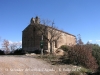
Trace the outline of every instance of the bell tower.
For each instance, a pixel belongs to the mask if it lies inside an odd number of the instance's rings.
[[[30,21],[30,25],[31,24],[35,23],[35,19],[32,17]]]
[[[33,16],[30,21],[30,24],[35,24],[33,23],[38,24],[40,23],[40,19],[37,15],[34,19]]]
[[[35,18],[35,23],[39,24],[40,23],[40,19],[37,15]]]

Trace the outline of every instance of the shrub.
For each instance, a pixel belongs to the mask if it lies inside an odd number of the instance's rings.
[[[93,47],[92,52],[93,56],[96,58],[97,62],[97,63],[99,66],[100,68],[100,46],[97,44],[92,44],[92,49]],[[99,67],[98,70],[100,71]]]
[[[64,55],[60,57],[61,63],[66,64],[70,64],[71,63],[69,57],[68,58],[68,53],[66,51]]]
[[[36,54],[41,54],[41,50],[38,49],[34,51],[32,52]]]
[[[22,48],[21,48],[19,49],[18,49],[14,51],[14,55],[23,55],[24,54]]]
[[[22,48],[18,49],[17,49],[13,52],[12,52],[9,54],[7,55],[24,55],[25,54],[22,49]]]
[[[98,66],[99,65],[98,71],[100,72],[100,46],[97,44],[93,44],[88,42],[86,45],[88,45],[92,47],[92,54],[95,58],[97,61]]]
[[[82,74],[78,71],[72,71],[72,73],[71,71],[69,75],[78,75]]]
[[[81,68],[79,71],[84,74],[85,73],[91,73],[93,72],[89,69],[82,67]]]
[[[59,48],[65,51],[66,53],[68,51],[69,47],[70,46],[64,45],[63,45]]]
[[[92,55],[92,48],[90,46],[86,45],[76,45],[72,47],[71,47],[69,51],[68,52],[68,56],[71,62],[77,65],[81,65],[92,70],[92,71],[96,71],[98,67],[97,62],[96,64],[96,60]]]
[[[4,55],[5,54],[4,51],[0,50],[0,55]]]
[[[63,45],[59,48],[62,49],[64,51],[65,51],[63,56],[60,58],[62,61],[62,63],[66,64],[64,63],[69,64],[70,64],[70,62],[68,56],[68,51],[70,47],[71,46]]]

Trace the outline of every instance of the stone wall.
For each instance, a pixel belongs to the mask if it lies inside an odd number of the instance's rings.
[[[66,45],[71,46],[76,44],[76,37],[75,36],[63,33],[62,34],[62,35],[60,39],[58,41],[58,47],[60,47],[62,45]]]
[[[72,35],[68,34],[62,32],[61,35],[61,37],[55,42],[53,42],[53,49],[56,49],[63,45],[66,45],[71,46],[76,44],[76,37]],[[50,43],[48,41],[48,50],[50,50]],[[50,34],[47,36],[50,37]]]
[[[37,29],[35,24],[31,24],[23,31],[22,36],[22,46],[23,50],[28,51],[30,51],[40,49],[40,43],[42,35],[38,33],[41,32]],[[47,49],[48,45],[47,47],[47,41],[44,40],[44,46],[45,44],[44,49]]]
[[[30,51],[40,49],[40,43],[42,35],[41,33],[40,35],[40,30],[39,30],[37,25],[39,25],[43,27],[45,26],[41,24],[39,24],[39,18],[36,19],[32,18],[29,25],[23,30],[22,35],[22,46],[23,50],[28,51]],[[77,44],[76,43],[76,37],[75,36],[65,32],[55,29],[54,33],[55,32],[58,31],[56,32],[61,32],[61,36],[60,39],[54,42],[53,43],[53,48],[58,48],[62,45],[69,45],[69,46]],[[48,49],[49,51],[50,47],[50,43],[45,39],[44,40],[44,49],[47,50]],[[45,31],[48,37],[48,40],[50,38],[50,34],[46,31]],[[49,28],[51,28],[50,26]]]

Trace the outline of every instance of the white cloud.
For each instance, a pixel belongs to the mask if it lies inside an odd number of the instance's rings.
[[[100,42],[100,40],[96,40],[96,42]]]
[[[14,41],[9,41],[9,44],[17,44],[21,45],[22,43],[22,41],[18,41],[12,42]]]
[[[9,41],[9,44],[13,44],[13,42],[11,41]]]
[[[22,44],[22,41],[19,41],[20,44]]]
[[[22,48],[22,41],[18,41],[12,42],[14,41],[9,41],[10,46],[16,46],[18,48]]]
[[[94,40],[89,40],[89,42],[92,42]]]
[[[21,43],[22,43],[22,41],[18,41]]]

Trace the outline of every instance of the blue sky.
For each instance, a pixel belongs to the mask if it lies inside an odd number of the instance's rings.
[[[22,31],[30,22],[31,17],[35,17],[37,15],[42,19],[48,19],[55,22],[55,26],[56,26],[60,29],[64,31],[72,34],[76,36],[79,34],[80,34],[84,43],[85,43],[90,40],[93,43],[98,43],[99,45],[100,39],[100,5],[100,0],[0,0],[0,36],[2,39],[6,39],[10,41],[21,41],[22,39]],[[2,42],[1,40],[0,42]]]

